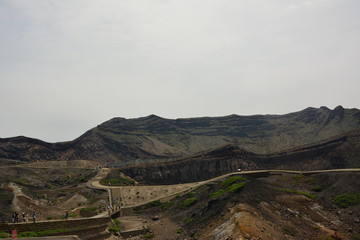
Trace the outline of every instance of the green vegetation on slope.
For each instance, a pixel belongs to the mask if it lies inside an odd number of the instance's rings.
[[[216,191],[210,194],[210,199],[217,199],[230,193],[234,193],[242,189],[248,182],[244,177],[238,176],[233,176],[231,177],[230,177],[217,184]]]
[[[198,201],[198,198],[194,197],[192,197],[185,199],[182,203],[182,207],[183,207],[185,208],[190,206],[194,204]]]
[[[242,182],[233,184],[227,188],[227,191],[231,193],[233,193],[238,191],[242,189],[247,183],[246,181]]]
[[[222,187],[227,187],[231,185],[236,182],[243,181],[247,180],[243,177],[239,176],[232,176],[234,177],[230,177],[226,179],[219,184]]]
[[[223,189],[219,189],[219,190],[211,194],[210,193],[210,198],[212,199],[216,199],[224,195],[225,194],[225,190]]]
[[[339,207],[344,208],[346,208],[350,206],[359,204],[360,202],[360,193],[348,192],[350,193],[346,193],[338,195],[333,198],[333,202]]]
[[[52,229],[50,230],[40,231],[36,231],[32,232],[32,231],[19,232],[18,235],[19,238],[26,237],[34,237],[47,236],[58,233],[65,233],[71,231],[68,229]]]
[[[309,193],[303,191],[290,189],[284,188],[278,188],[278,190],[291,194],[298,194],[303,195],[309,198],[314,199],[316,198],[316,195]]]

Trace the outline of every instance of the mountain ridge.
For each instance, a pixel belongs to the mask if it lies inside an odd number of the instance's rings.
[[[332,110],[326,107],[314,108],[310,107],[301,111],[280,115],[257,115],[243,116],[234,114],[222,117],[210,117],[167,119],[154,115],[138,118],[128,119],[117,117],[104,122],[89,130],[73,141],[54,143],[48,143],[42,140],[24,137],[5,138],[0,140],[0,161],[13,162],[29,162],[39,160],[62,160],[83,159],[94,160],[105,163],[114,164],[131,162],[136,160],[146,162],[147,159],[166,159],[182,157],[232,144],[240,146],[244,150],[260,154],[276,152],[318,142],[334,136],[343,134],[349,131],[360,128],[360,109],[346,109],[339,106]]]

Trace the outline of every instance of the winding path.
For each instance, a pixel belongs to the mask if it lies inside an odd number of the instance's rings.
[[[226,174],[210,179],[203,181],[191,183],[168,185],[146,186],[105,186],[100,184],[101,179],[105,177],[111,170],[108,168],[102,168],[94,178],[88,182],[87,186],[91,188],[107,190],[109,194],[109,200],[111,204],[121,202],[121,207],[124,208],[140,206],[153,201],[170,199],[181,193],[189,191],[201,185],[212,182],[218,181],[224,178],[237,175],[243,175],[264,174],[268,175],[275,174],[281,174],[285,173],[290,174],[295,174],[308,175],[320,173],[343,172],[360,172],[360,169],[335,169],[327,170],[305,171],[281,170],[260,170],[236,172]]]

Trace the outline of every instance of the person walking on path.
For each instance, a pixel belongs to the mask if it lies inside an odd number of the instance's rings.
[[[64,216],[65,220],[67,220],[69,216],[69,215],[68,211],[66,211]]]
[[[19,221],[19,216],[18,212],[15,212],[15,222],[18,223]]]
[[[34,211],[32,216],[33,220],[33,223],[37,222],[36,221],[36,213]]]

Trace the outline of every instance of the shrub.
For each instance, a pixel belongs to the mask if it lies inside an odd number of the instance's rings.
[[[113,219],[113,223],[117,226],[119,226],[121,223],[119,220],[115,219]]]
[[[311,191],[320,192],[325,189],[324,188],[323,186],[322,186],[315,186],[311,189],[313,190]]]
[[[187,195],[189,198],[194,197],[195,193],[194,192],[190,192],[188,193],[187,194]]]
[[[24,231],[26,232],[20,232],[16,235],[21,238],[22,237],[34,237],[38,236],[38,234],[34,232]]]
[[[174,204],[173,203],[172,201],[168,201],[168,202],[163,203],[161,207],[163,209],[167,209]]]
[[[343,208],[347,208],[349,206],[356,205],[360,203],[360,193],[346,193],[338,195],[337,196],[333,198],[333,202],[339,207]]]
[[[185,230],[181,229],[178,229],[177,228],[176,233],[180,234]]]
[[[122,229],[118,226],[114,226],[116,227],[109,227],[108,229],[109,231],[114,233],[122,231],[120,230]]]
[[[0,232],[0,238],[10,238],[10,234],[4,232]]]
[[[161,202],[158,200],[154,200],[156,201],[149,202],[148,205],[149,206],[153,207],[161,205]]]
[[[86,182],[87,181],[85,177],[86,176],[81,176],[77,179],[81,182]]]
[[[245,186],[247,182],[239,182],[241,183],[236,183],[227,188],[227,191],[231,193],[232,193],[236,192],[240,190]]]
[[[297,181],[301,180],[304,176],[302,175],[294,175],[292,178]]]
[[[195,220],[194,219],[185,217],[184,219],[183,217],[183,221],[186,225],[191,223]]]
[[[282,232],[287,235],[293,236],[295,237],[297,233],[297,231],[294,227],[288,226],[283,226],[282,228]]]
[[[198,201],[198,198],[192,197],[193,198],[189,198],[183,201],[182,203],[182,207],[188,207],[194,204]]]
[[[215,192],[210,195],[211,199],[216,199],[222,196],[223,194],[224,196],[225,190],[221,189],[219,189],[219,190]]]
[[[144,239],[151,239],[155,237],[155,234],[154,233],[150,233],[146,235],[144,235]]]

